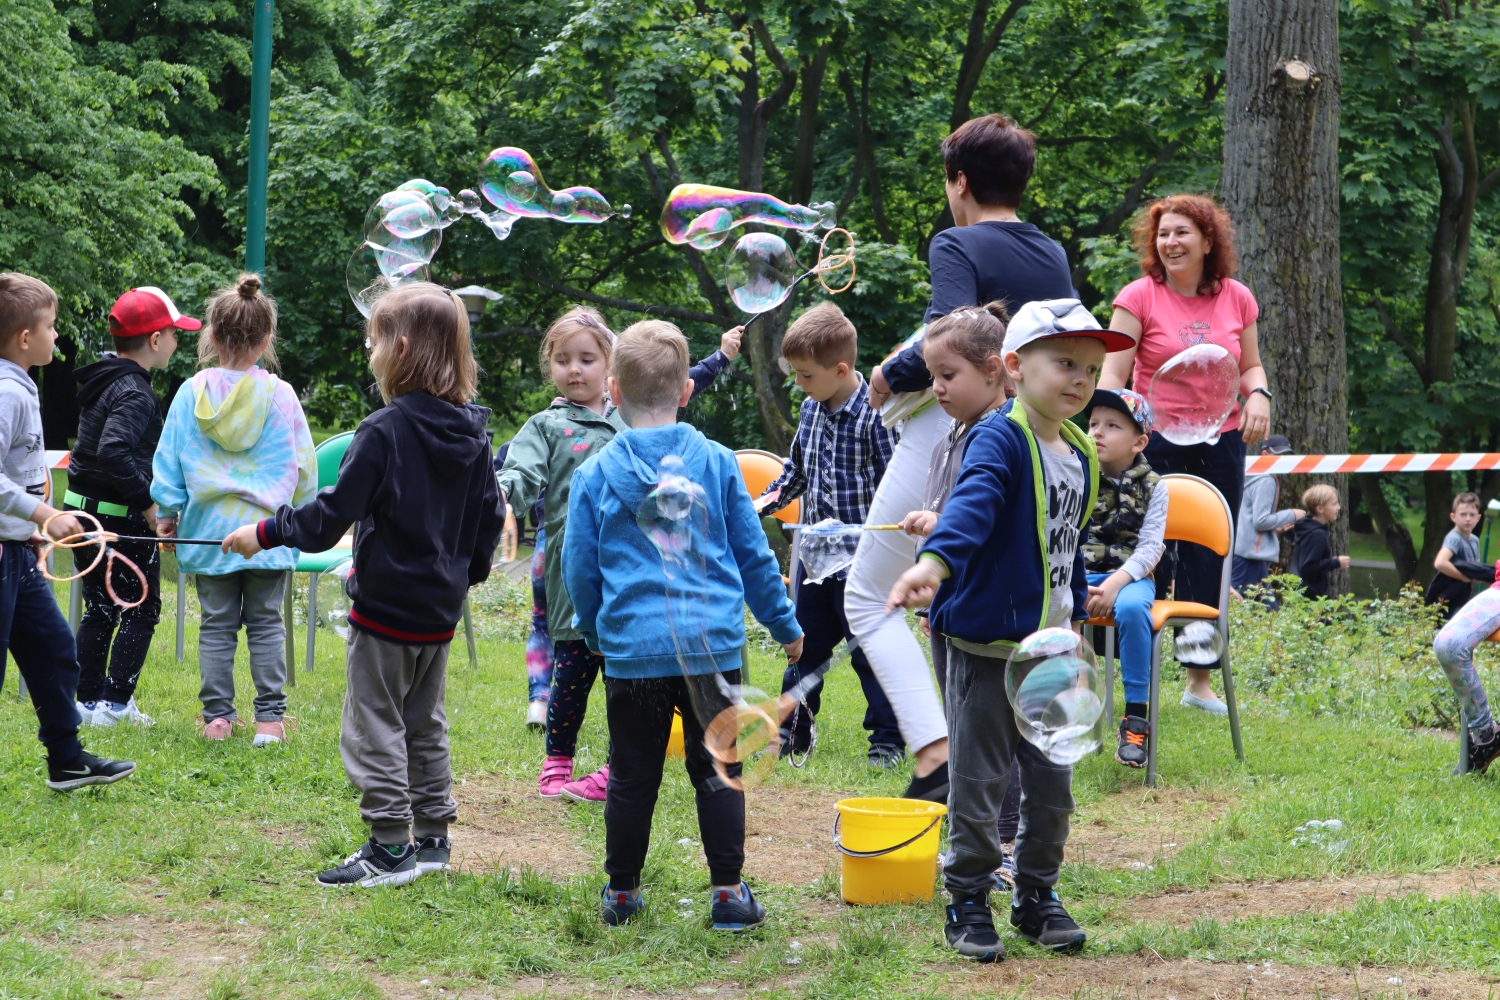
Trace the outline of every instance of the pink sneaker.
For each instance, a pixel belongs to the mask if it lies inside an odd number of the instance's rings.
[[[545,760],[539,780],[539,794],[545,798],[554,798],[560,796],[563,786],[572,781],[573,771],[573,758],[563,756],[548,756]]]
[[[199,733],[203,738],[213,741],[221,741],[226,740],[232,735],[233,723],[229,718],[218,718],[205,723],[199,718]]]
[[[561,795],[573,800],[583,802],[602,802],[606,801],[609,772],[609,765],[604,767],[575,781],[564,784],[560,790]]]

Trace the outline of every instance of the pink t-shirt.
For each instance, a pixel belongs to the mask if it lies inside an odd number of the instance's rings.
[[[1147,275],[1126,285],[1112,302],[1115,307],[1127,310],[1140,321],[1143,331],[1135,358],[1132,386],[1135,391],[1148,398],[1151,380],[1160,366],[1187,348],[1206,342],[1224,347],[1239,361],[1241,354],[1241,332],[1258,318],[1258,306],[1250,290],[1234,279],[1225,279],[1218,295],[1186,297]],[[1239,407],[1237,403],[1221,429],[1225,432],[1238,429]]]

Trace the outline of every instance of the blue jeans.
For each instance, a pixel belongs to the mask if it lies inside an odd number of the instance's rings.
[[[64,763],[75,760],[82,749],[77,735],[80,718],[74,703],[79,677],[74,636],[56,602],[50,585],[37,569],[34,551],[26,542],[6,540],[0,558],[0,664],[8,650],[25,681],[39,721],[38,736],[53,761]]]
[[[1127,584],[1116,596],[1113,613],[1116,626],[1121,677],[1127,702],[1143,703],[1148,700],[1152,628],[1151,608],[1156,596],[1156,584],[1150,577]],[[1110,574],[1090,572],[1087,577],[1090,586],[1100,585]]]
[[[1247,587],[1261,585],[1271,575],[1275,564],[1269,561],[1247,559],[1233,555],[1232,566],[1231,586],[1244,597]],[[1261,597],[1262,602],[1273,609],[1278,608],[1275,593],[1267,590]]]

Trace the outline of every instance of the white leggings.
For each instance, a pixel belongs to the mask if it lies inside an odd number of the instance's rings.
[[[845,608],[847,620],[895,712],[903,738],[913,752],[947,736],[946,723],[927,659],[901,613],[885,614],[885,603],[899,576],[914,564],[917,540],[900,531],[868,531],[861,540],[846,583]],[[948,431],[951,419],[935,404],[905,421],[899,440],[868,511],[867,524],[895,524],[911,511],[921,509],[931,455]]]
[[[1478,741],[1488,742],[1493,720],[1485,689],[1474,666],[1473,653],[1477,646],[1500,627],[1500,584],[1484,590],[1467,602],[1439,632],[1434,641],[1435,653],[1461,703],[1463,720]]]

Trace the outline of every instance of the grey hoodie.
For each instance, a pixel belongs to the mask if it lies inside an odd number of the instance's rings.
[[[1295,521],[1295,514],[1291,509],[1275,510],[1280,487],[1275,476],[1268,474],[1246,476],[1243,491],[1233,554],[1247,560],[1273,562],[1279,559],[1280,544],[1275,530]]]
[[[38,529],[29,518],[44,497],[47,475],[38,392],[36,386],[24,369],[9,361],[0,359],[0,453],[3,457],[3,465],[0,469],[0,540],[26,540]]]

